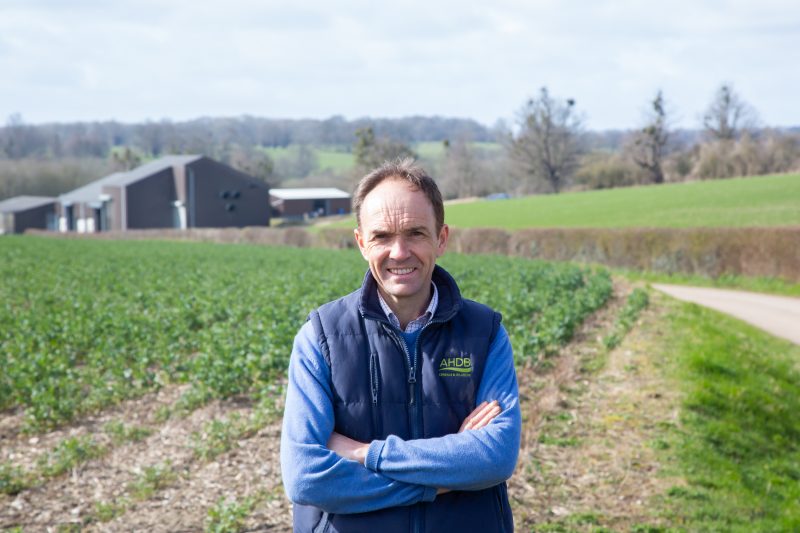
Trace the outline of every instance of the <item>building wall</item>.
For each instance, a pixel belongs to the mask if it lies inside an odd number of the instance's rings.
[[[268,185],[232,168],[207,158],[202,158],[186,166],[187,188],[187,214],[189,227],[227,227],[268,226],[270,206]]]
[[[330,208],[329,215],[348,214],[351,212],[351,198],[344,198],[342,199],[330,199]]]
[[[107,204],[109,228],[109,231],[118,231],[124,229],[122,222],[123,215],[122,210],[122,187],[105,186],[102,189],[103,194],[107,194],[111,197]]]
[[[299,217],[311,212],[313,205],[313,200],[309,199],[298,199],[296,200],[284,200],[277,210],[282,217]]]
[[[173,227],[174,222],[173,213],[174,208],[173,203],[176,199],[176,192],[172,169],[168,168],[126,186],[125,199],[125,206],[127,221],[127,229],[168,228]]]
[[[18,233],[22,233],[27,229],[56,229],[52,225],[48,227],[48,213],[54,222],[56,215],[55,202],[23,211],[15,212],[13,217],[14,225],[13,232]]]
[[[317,200],[313,199],[296,199],[294,200],[284,200],[281,206],[276,209],[282,217],[299,217],[311,213],[315,211],[314,207]],[[325,206],[326,211],[325,215],[336,215],[341,209],[343,214],[350,213],[351,207],[351,202],[349,198],[343,199],[330,199],[322,200]]]

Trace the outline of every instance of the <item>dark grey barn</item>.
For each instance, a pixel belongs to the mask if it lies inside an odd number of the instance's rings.
[[[56,198],[32,196],[18,196],[0,201],[0,234],[7,233],[22,233],[27,229],[56,230]]]
[[[58,213],[60,230],[84,232],[136,229],[269,226],[269,190],[267,184],[212,159],[198,155],[174,155],[160,158],[130,171],[112,174],[59,197]]]

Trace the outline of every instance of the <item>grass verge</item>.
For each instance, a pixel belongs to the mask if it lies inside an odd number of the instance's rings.
[[[800,531],[800,376],[800,348],[719,313],[695,305],[670,302],[671,310],[667,317],[662,357],[673,362],[671,366],[684,394],[680,424],[671,432],[675,447],[672,460],[686,479],[686,486],[674,486],[665,496],[669,522],[690,531]]]
[[[640,281],[720,288],[735,289],[795,297],[800,297],[800,283],[793,283],[779,278],[769,277],[751,277],[731,275],[724,275],[714,278],[698,275],[673,273],[672,274],[611,268],[612,273],[623,276],[632,281]]]

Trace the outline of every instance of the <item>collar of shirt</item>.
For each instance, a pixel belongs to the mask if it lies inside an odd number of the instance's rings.
[[[438,305],[438,291],[435,283],[431,282],[432,290],[432,295],[430,303],[424,313],[409,323],[403,331],[398,318],[381,296],[378,290],[378,296],[381,307],[391,324],[405,333],[414,333],[426,325],[435,313]]]

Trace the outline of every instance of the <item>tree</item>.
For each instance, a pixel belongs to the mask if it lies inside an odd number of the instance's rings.
[[[633,143],[631,149],[634,162],[649,173],[652,182],[658,184],[664,182],[664,174],[662,165],[667,149],[669,138],[666,109],[662,92],[660,89],[652,102],[652,108],[649,114],[646,125],[634,135]]]
[[[118,149],[113,151],[111,155],[111,163],[116,171],[128,171],[141,165],[142,161],[141,155],[136,151],[127,146],[122,149]]]
[[[485,175],[483,162],[477,156],[473,148],[463,139],[459,139],[452,143],[447,140],[443,141],[444,151],[444,157],[441,172],[441,187],[443,195],[447,198],[463,198],[477,196],[485,194],[487,184],[483,182]]]
[[[723,84],[717,91],[709,107],[703,116],[703,125],[708,135],[714,140],[737,140],[744,131],[756,129],[758,121],[756,111],[736,93],[731,84]]]
[[[358,128],[355,133],[356,139],[353,150],[357,166],[362,170],[367,170],[375,168],[387,161],[408,157],[416,159],[417,155],[410,147],[403,143],[389,138],[376,138],[372,127]]]
[[[510,145],[512,158],[519,166],[524,175],[532,182],[545,182],[553,192],[558,193],[578,166],[579,158],[582,152],[581,140],[582,122],[575,110],[575,102],[572,98],[561,102],[551,97],[546,87],[541,87],[539,98],[531,98],[520,111],[518,120],[519,130],[516,136],[512,136]]]

